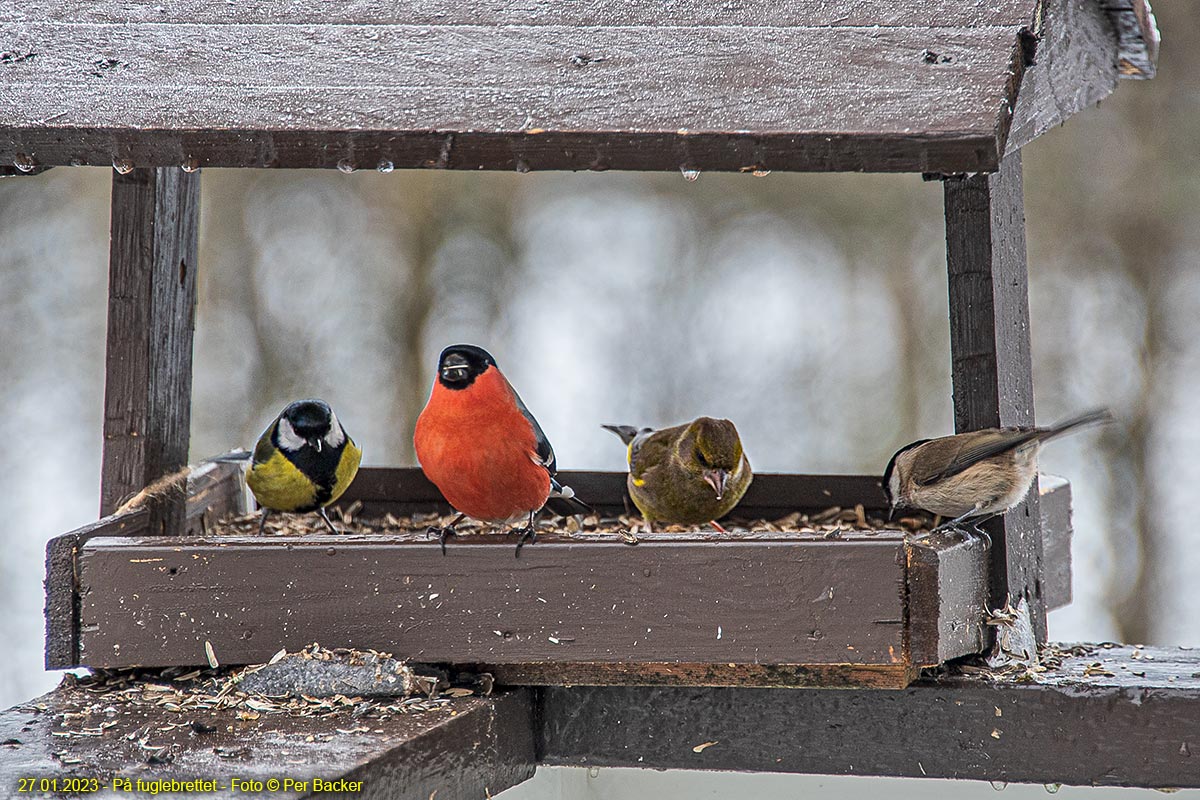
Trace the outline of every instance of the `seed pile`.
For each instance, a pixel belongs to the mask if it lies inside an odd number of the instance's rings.
[[[915,532],[930,529],[930,521],[923,517],[904,517],[889,523],[876,516],[868,515],[863,506],[859,504],[852,508],[832,507],[810,514],[797,511],[776,519],[733,519],[722,523],[729,532],[780,533],[801,533],[833,539],[848,531],[864,532],[869,535],[885,530]],[[551,533],[566,537],[588,538],[592,535],[617,536],[630,543],[635,543],[639,531],[644,530],[644,522],[636,515],[605,515],[593,514],[583,517],[562,517],[542,519],[537,522],[538,533]],[[357,516],[363,506],[359,501],[340,511],[339,527],[348,534],[369,534],[426,533],[431,526],[441,527],[450,523],[455,516],[426,513],[407,515],[387,514],[380,518],[364,518]],[[269,517],[263,534],[270,536],[293,536],[328,533],[317,515],[276,514]],[[256,535],[261,515],[254,513],[224,520],[209,532],[221,535]],[[455,526],[458,534],[466,536],[503,530],[495,525],[465,518]],[[709,526],[656,525],[655,533],[685,533],[699,529],[706,532]]]
[[[157,708],[181,714],[181,719],[187,720],[188,712],[232,710],[238,720],[255,720],[270,713],[301,717],[344,717],[348,721],[438,710],[450,704],[453,698],[476,694],[471,688],[446,688],[437,678],[420,676],[382,652],[324,648],[314,644],[295,654],[280,651],[269,663],[238,668],[194,669],[174,667],[157,670],[134,669],[102,670],[81,678],[66,677],[78,690],[95,696],[95,704],[101,712],[110,707]],[[400,677],[391,692],[379,691],[367,696],[331,692],[318,696],[294,689],[271,695],[244,689],[263,684],[258,677],[286,659],[334,664],[357,669],[367,675],[367,682],[383,683],[389,672]],[[91,718],[90,712],[64,715],[63,730],[55,736],[100,736],[116,722],[102,722],[98,726],[72,725],[72,717]],[[182,721],[175,726],[203,726],[202,721]]]

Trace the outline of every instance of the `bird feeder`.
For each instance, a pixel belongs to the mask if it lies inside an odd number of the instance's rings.
[[[612,537],[546,536],[513,560],[510,539],[455,541],[448,556],[423,536],[314,534],[294,539],[211,535],[216,520],[245,509],[239,470],[214,462],[193,473],[187,490],[117,514],[118,503],[187,460],[201,168],[443,170],[843,171],[920,173],[944,184],[953,392],[957,431],[1034,423],[1020,148],[1113,92],[1120,78],[1152,78],[1159,38],[1145,0],[930,0],[926,2],[591,2],[370,4],[165,2],[157,5],[0,0],[0,161],[13,176],[78,165],[113,167],[101,520],[50,541],[47,558],[47,667],[125,667],[255,663],[315,641],[493,673],[509,692],[464,706],[458,735],[430,726],[405,732],[407,754],[459,740],[489,743],[450,797],[513,784],[544,763],[933,775],[1041,780],[1043,746],[1059,737],[1044,725],[1008,735],[996,756],[953,760],[951,743],[917,759],[912,743],[952,724],[913,712],[939,697],[979,748],[1001,741],[1000,717],[1063,703],[1062,714],[1088,716],[1088,700],[923,680],[901,693],[925,668],[985,650],[992,638],[984,609],[1020,603],[1038,642],[1046,639],[1046,610],[1070,602],[1070,486],[1049,478],[991,528],[991,545],[950,535],[913,543],[899,531],[846,530],[837,538],[771,532],[656,534],[634,547]],[[877,476],[759,475],[736,513],[749,519],[840,506],[878,513],[885,504]],[[417,469],[363,469],[341,503],[361,503],[360,517],[447,510],[444,501]],[[1141,762],[1103,772],[1104,753],[1071,751],[1072,779],[1147,785],[1197,785],[1175,740],[1151,777]],[[624,504],[623,473],[565,473],[565,481],[603,511]],[[793,741],[795,718],[853,721],[776,759],[766,740]],[[861,715],[890,723],[891,749],[859,746],[886,735],[852,738]],[[1180,725],[1149,706],[1118,718],[1132,731]],[[681,751],[665,727],[686,717],[697,740]],[[430,776],[412,774],[403,791],[428,797]],[[589,732],[619,724],[624,736],[599,744]],[[751,687],[815,687],[772,695]],[[328,763],[349,764],[361,756],[338,751]]]

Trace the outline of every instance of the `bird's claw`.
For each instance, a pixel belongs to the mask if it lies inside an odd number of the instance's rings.
[[[335,526],[329,517],[325,507],[321,507],[318,512],[320,517],[331,532],[336,535],[340,535],[341,533]]]
[[[448,539],[456,536],[455,526],[452,524],[443,527],[435,526],[430,526],[427,530],[427,537],[436,536],[438,538],[443,556],[447,553],[446,543]]]
[[[521,549],[527,541],[531,544],[536,544],[537,540],[536,531],[532,524],[511,531],[518,535],[515,553],[515,557],[519,558]]]
[[[991,549],[992,543],[991,536],[976,523],[968,524],[951,520],[915,537],[912,541],[918,541],[939,533],[954,531],[961,533],[967,539],[981,538],[987,547]]]

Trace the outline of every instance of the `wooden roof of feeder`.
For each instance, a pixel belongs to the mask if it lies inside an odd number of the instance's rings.
[[[106,0],[81,5],[67,0],[0,0],[0,162],[24,169],[67,164],[164,166],[502,169],[775,170],[921,171],[946,174],[995,171],[1003,155],[1111,93],[1119,77],[1151,77],[1159,38],[1145,0],[788,0],[590,0],[568,3],[551,0],[402,3],[257,0],[236,3],[166,0],[159,4]]]

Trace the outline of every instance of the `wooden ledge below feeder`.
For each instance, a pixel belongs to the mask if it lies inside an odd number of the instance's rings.
[[[186,535],[146,537],[144,511],[114,517],[53,540],[48,547],[47,666],[146,667],[205,665],[213,655],[223,665],[261,663],[282,647],[295,651],[309,643],[385,651],[402,659],[492,672],[501,684],[821,686],[903,688],[924,668],[985,649],[989,558],[984,541],[951,533],[914,542],[898,529],[840,531],[836,539],[813,533],[765,531],[655,533],[632,546],[616,533],[542,533],[514,559],[514,539],[506,535],[463,536],[451,541],[444,557],[437,542],[416,531],[271,536],[222,533],[216,521],[242,509],[241,471],[226,464],[202,466],[191,482]],[[862,505],[875,517],[884,503],[876,477],[759,475],[733,517],[755,520]],[[393,516],[449,511],[437,491],[417,469],[364,469],[341,502],[369,526]],[[1069,485],[1060,479],[1042,478],[1042,508],[1047,570],[1045,593],[1051,607],[1069,601]],[[619,515],[625,506],[623,473],[566,473],[563,478],[602,514]]]

